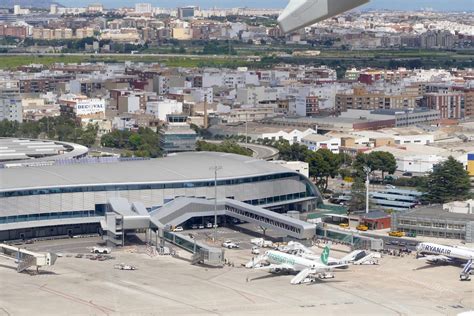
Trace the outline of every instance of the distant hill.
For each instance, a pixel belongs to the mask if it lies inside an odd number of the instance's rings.
[[[1,0],[0,3],[0,7],[5,8],[13,8],[14,5],[20,5],[21,7],[30,8],[34,7],[35,8],[49,8],[51,4],[55,3],[54,1],[48,0]]]

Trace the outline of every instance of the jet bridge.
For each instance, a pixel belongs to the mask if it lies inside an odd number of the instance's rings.
[[[256,206],[231,199],[223,199],[217,201],[217,215],[220,216],[224,215],[248,222],[254,223],[263,227],[273,229],[288,236],[299,239],[312,239],[315,235],[315,225],[296,219]],[[214,200],[181,197],[167,204],[161,208],[151,213],[151,221],[158,226],[176,226],[194,217],[210,216],[214,216]]]
[[[171,227],[180,225],[193,217],[214,216],[214,200],[196,198],[180,197],[149,213],[145,209],[141,203],[134,202],[130,204],[126,198],[110,198],[107,205],[108,210],[100,225],[104,231],[103,238],[109,245],[123,245],[126,231],[134,231],[144,229],[150,229],[156,232],[155,236],[160,236],[161,241],[165,240],[193,253],[198,258],[202,258],[205,263],[216,265],[223,263],[224,255],[220,248],[216,248],[190,240],[186,236],[172,232]],[[248,222],[254,223],[262,227],[274,229],[283,234],[300,240],[311,239],[316,235],[316,225],[273,212],[257,206],[253,206],[233,199],[223,199],[217,201],[217,215],[231,217]]]
[[[38,272],[39,267],[46,266],[53,266],[57,258],[57,255],[53,253],[38,253],[34,252],[24,249],[4,244],[0,244],[0,257],[2,257],[10,260],[14,260],[17,264],[17,272],[22,272],[30,267],[35,266]]]

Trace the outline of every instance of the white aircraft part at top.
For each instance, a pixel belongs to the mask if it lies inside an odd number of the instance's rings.
[[[368,0],[290,0],[289,4],[283,11],[279,17],[278,22],[283,32],[286,33],[294,31],[303,27],[308,26],[352,9],[370,1]]]

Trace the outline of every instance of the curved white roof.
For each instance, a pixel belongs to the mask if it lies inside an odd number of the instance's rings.
[[[245,156],[225,153],[209,152],[186,152],[170,155],[164,158],[136,161],[127,161],[107,163],[58,165],[0,169],[0,191],[9,191],[13,189],[56,187],[85,185],[123,184],[169,182],[179,182],[201,180],[214,180],[214,171],[210,169],[215,165],[223,167],[218,172],[218,179],[235,178],[286,172],[293,172],[279,165]]]
[[[60,141],[45,140],[22,138],[0,138],[0,162],[13,162],[11,163],[29,161],[50,161],[73,158],[85,155],[88,151],[87,147],[77,144]]]

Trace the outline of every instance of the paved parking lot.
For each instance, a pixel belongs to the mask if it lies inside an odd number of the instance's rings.
[[[319,281],[310,285],[290,285],[291,275],[275,275],[259,270],[247,270],[240,265],[251,260],[248,241],[251,237],[223,228],[220,237],[241,240],[242,249],[226,251],[226,256],[236,265],[217,269],[190,265],[188,253],[178,249],[180,258],[165,256],[151,256],[147,254],[145,246],[131,246],[112,251],[116,260],[95,261],[67,256],[94,245],[95,239],[38,242],[27,247],[43,250],[61,250],[64,256],[58,259],[56,265],[37,276],[16,273],[13,262],[0,259],[0,315],[117,315],[121,314],[148,315],[290,315],[339,314],[344,313],[370,315],[453,315],[474,308],[474,282],[459,282],[459,268],[452,266],[431,266],[410,256],[404,257],[384,256],[378,266],[352,266],[347,270],[337,271],[335,279]],[[116,263],[124,263],[136,266],[137,271],[125,271],[113,269]],[[342,252],[332,251],[331,256],[342,257]]]

